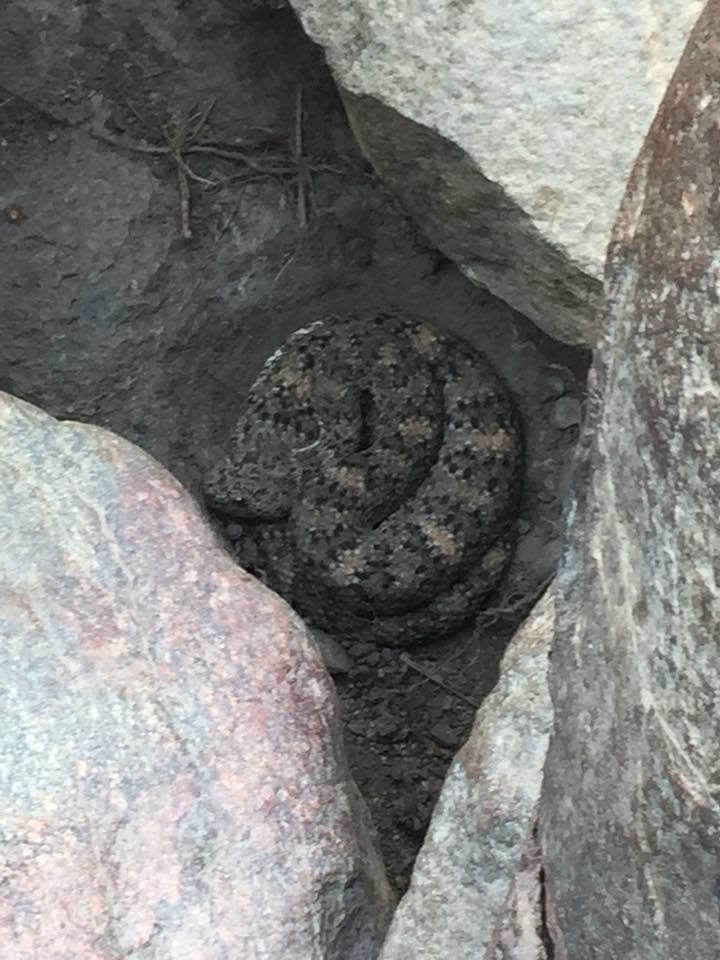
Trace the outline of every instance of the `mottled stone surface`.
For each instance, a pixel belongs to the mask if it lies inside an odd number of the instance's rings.
[[[0,920],[1,960],[92,960],[135,956],[153,960],[330,960],[374,960],[388,922],[392,901],[359,795],[345,768],[332,685],[302,624],[285,603],[235,565],[218,545],[192,499],[156,462],[125,441],[97,427],[59,423],[37,409],[3,394],[0,398],[0,639]]]
[[[720,672],[718,622],[720,595],[720,471],[720,357],[718,292],[720,288],[720,1],[711,0],[700,19],[635,166],[613,234],[606,275],[608,308],[591,378],[592,398],[571,507],[568,543],[558,583],[558,621],[551,678],[556,723],[547,764],[540,819],[557,960],[620,958],[624,960],[716,960],[720,941],[719,879],[720,831]]]
[[[365,152],[435,244],[462,266],[463,270],[557,338],[572,343],[593,344],[597,334],[596,317],[606,245],[627,176],[691,28],[702,7],[700,0],[659,0],[651,4],[629,4],[623,0],[566,0],[514,2],[511,17],[506,3],[471,0],[419,3],[408,0],[291,0],[310,36],[322,45],[343,92],[350,120]]]
[[[479,711],[470,739],[457,755],[449,771],[426,838],[414,868],[411,885],[396,911],[380,960],[495,960],[499,958],[530,960],[542,957],[540,861],[534,830],[543,767],[552,719],[547,681],[548,659],[554,623],[553,593],[549,592],[537,605],[506,651],[498,684]]]

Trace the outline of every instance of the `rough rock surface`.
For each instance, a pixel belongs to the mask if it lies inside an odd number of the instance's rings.
[[[404,0],[291,0],[310,36],[322,45],[341,88],[353,128],[367,155],[434,243],[473,277],[560,340],[591,345],[597,336],[596,315],[607,242],[626,179],[691,28],[702,7],[700,0],[664,0],[651,4],[629,4],[623,0],[514,4],[508,17],[507,4],[482,0],[443,0],[426,5]]]
[[[505,651],[499,682],[478,713],[469,741],[458,753],[448,773],[423,846],[417,858],[410,887],[398,907],[381,954],[382,960],[492,960],[499,957],[532,960],[543,956],[540,860],[534,829],[543,768],[553,716],[547,684],[548,660],[554,624],[553,592],[548,591]]]
[[[192,499],[157,463],[128,443],[97,427],[58,423],[38,409],[3,394],[0,409],[3,456],[0,462],[0,685],[3,692],[0,728],[0,919],[1,960],[98,960],[107,956],[171,960],[235,956],[250,960],[373,960],[379,949],[393,903],[358,792],[344,765],[333,687],[303,626],[287,605],[243,571],[220,549]]]
[[[633,171],[609,248],[607,275],[608,310],[590,381],[591,403],[571,508],[568,542],[558,583],[557,624],[551,679],[555,726],[547,763],[540,818],[556,960],[608,957],[630,960],[717,960],[719,943],[718,860],[720,853],[720,663],[718,659],[720,448],[720,354],[718,301],[720,234],[720,1],[712,0],[703,11]]]

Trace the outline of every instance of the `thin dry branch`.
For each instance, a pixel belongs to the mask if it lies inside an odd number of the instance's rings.
[[[249,143],[240,147],[230,147],[210,141],[197,142],[207,123],[216,102],[212,100],[202,109],[180,120],[174,128],[164,124],[161,129],[167,144],[163,145],[139,143],[94,130],[89,131],[94,138],[111,146],[154,157],[164,157],[172,160],[175,166],[178,184],[182,236],[186,239],[192,238],[190,182],[198,183],[205,189],[213,189],[233,181],[248,182],[276,178],[295,178],[297,183],[298,220],[302,230],[308,225],[308,195],[311,185],[311,173],[318,172],[342,173],[337,167],[309,160],[304,154],[302,85],[296,91],[295,128],[291,153],[273,152],[268,147],[279,142],[279,137],[271,136],[256,144]],[[233,175],[222,177],[203,177],[193,170],[186,158],[193,155],[206,155],[244,166],[245,170]],[[128,105],[137,118],[142,119],[135,106]],[[252,156],[249,150],[263,150],[259,157]]]
[[[307,213],[306,178],[303,157],[303,92],[302,85],[298,84],[296,92],[294,152],[294,157],[297,168],[297,193],[298,217],[301,228],[306,229],[308,220]]]
[[[181,223],[181,230],[183,238],[188,240],[192,238],[192,231],[190,223],[190,191],[187,175],[181,163],[177,163],[177,173],[180,203]]]
[[[493,623],[502,616],[514,614],[527,607],[532,608],[542,595],[555,577],[555,572],[545,578],[540,584],[529,591],[523,594],[511,603],[486,608],[478,612],[478,619],[482,620],[486,620]]]
[[[427,679],[444,689],[476,710],[480,708],[480,704],[453,687],[429,669],[418,663],[406,654],[400,654],[400,659],[411,668],[421,674]]]

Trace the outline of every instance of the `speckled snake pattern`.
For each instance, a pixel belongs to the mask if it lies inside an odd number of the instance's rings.
[[[265,364],[251,388],[227,456],[207,473],[205,497],[213,510],[240,523],[243,533],[238,543],[238,559],[256,572],[313,624],[337,635],[407,646],[449,633],[471,617],[496,587],[512,553],[514,520],[521,484],[522,443],[512,400],[488,361],[463,339],[440,332],[426,322],[383,315],[370,318],[327,318],[295,332]]]

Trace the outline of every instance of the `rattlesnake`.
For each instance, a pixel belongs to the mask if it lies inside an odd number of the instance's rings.
[[[239,559],[256,567],[267,582],[313,624],[336,634],[403,646],[447,633],[468,619],[497,584],[512,552],[512,523],[520,489],[521,439],[511,399],[487,360],[462,339],[437,332],[430,324],[381,314],[369,320],[354,318],[320,320],[294,333],[266,363],[251,388],[227,457],[209,471],[204,486],[210,508],[243,524]]]

